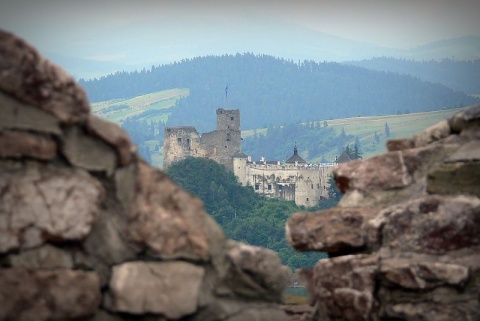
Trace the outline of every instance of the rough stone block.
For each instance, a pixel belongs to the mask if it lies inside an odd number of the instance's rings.
[[[57,146],[54,140],[45,137],[34,135],[29,133],[14,131],[0,131],[0,157],[9,158],[19,158],[26,157],[43,160],[50,160],[56,157],[57,153]]]
[[[37,50],[21,39],[8,32],[0,31],[0,90],[26,103],[40,108],[54,115],[65,123],[81,122],[85,120],[90,110],[90,108],[85,91],[78,85],[72,77],[68,75],[59,67],[53,64],[41,56]]]
[[[446,255],[450,252],[480,245],[480,202],[479,198],[460,196],[453,197],[439,196],[427,196],[399,205],[393,206],[387,210],[390,216],[383,229],[383,238],[384,246],[392,251],[396,251],[400,253],[421,253],[434,255],[439,254]]]
[[[355,189],[372,192],[372,191],[397,189],[405,187],[411,184],[412,178],[408,172],[403,162],[402,152],[390,152],[385,154],[373,157],[368,159],[351,161],[340,165],[333,171],[335,181],[338,188],[343,193],[350,189]]]
[[[448,121],[450,126],[453,132],[459,133],[476,123],[480,120],[480,105],[474,105],[464,110],[459,112],[452,117]]]
[[[206,260],[210,257],[209,237],[205,221],[206,214],[201,201],[183,190],[169,179],[167,175],[143,163],[139,163],[138,168],[136,197],[129,222],[128,231],[132,240],[148,246],[151,255],[164,258],[184,258],[200,260]]]
[[[61,134],[61,130],[59,126],[59,120],[53,116],[40,109],[20,102],[12,98],[0,91],[0,109],[2,113],[0,120],[0,130],[5,128],[8,129],[18,129],[30,131],[34,131],[59,135]]]
[[[203,268],[186,262],[174,261],[170,262],[129,262],[114,266],[109,286],[108,298],[105,304],[110,310],[135,314],[143,314],[148,313],[161,314],[170,319],[177,319],[193,313],[197,310],[197,306],[200,286],[205,272]]]
[[[455,195],[464,194],[480,196],[480,162],[457,162],[455,163],[446,163],[431,169],[427,177],[427,192],[431,194],[442,194]]]
[[[392,139],[388,140],[386,144],[387,150],[391,152],[394,151],[399,151],[413,148],[415,147],[415,143],[412,139],[406,138],[399,138],[397,139]]]
[[[134,146],[131,141],[127,133],[118,125],[112,122],[104,120],[100,118],[93,115],[89,115],[87,123],[87,128],[89,133],[93,135],[97,136],[105,142],[114,147],[117,152],[118,159],[118,163],[123,166],[129,164],[132,158],[132,154],[135,150]]]
[[[347,320],[374,320],[374,316],[378,313],[378,302],[375,297],[376,281],[376,275],[378,268],[378,257],[375,255],[349,255],[329,259],[321,260],[314,266],[311,282],[312,295],[317,304],[317,314],[323,315],[325,319],[334,320],[338,319]]]
[[[390,259],[382,259],[380,268],[382,279],[388,282],[387,286],[398,286],[407,289],[430,289],[446,285],[450,285],[457,286],[462,285],[469,279],[469,271],[468,267],[455,264],[448,264],[444,263],[423,261],[419,262],[409,259],[399,259],[394,258]]]
[[[380,210],[376,209],[362,208],[336,208],[314,213],[297,213],[290,217],[287,223],[286,232],[287,240],[295,249],[303,251],[322,251],[332,253],[340,253],[344,254],[357,251],[367,245],[366,228],[367,221],[377,216]]]
[[[112,175],[116,167],[116,154],[112,147],[99,140],[87,135],[78,127],[72,127],[66,131],[64,140],[63,153],[72,165],[91,171],[102,171],[107,173],[107,175]]]
[[[271,250],[236,242],[230,241],[230,247],[227,252],[227,256],[232,265],[229,275],[227,277],[227,283],[234,292],[242,296],[279,302],[283,292],[291,281],[291,272],[288,267],[281,264],[278,254]]]
[[[67,320],[84,317],[94,314],[101,301],[100,287],[98,278],[94,272],[74,271],[65,269],[45,270],[31,270],[19,268],[13,269],[0,269],[0,320],[16,320],[23,321],[36,320],[40,321],[53,320]]]
[[[423,147],[433,142],[440,140],[449,136],[451,130],[448,122],[445,120],[434,125],[428,128],[423,132],[418,134],[413,137],[415,147]]]
[[[9,244],[17,244],[21,247],[28,247],[37,246],[48,240],[56,241],[65,240],[81,240],[88,234],[97,214],[103,194],[103,189],[98,182],[81,171],[67,169],[51,168],[38,164],[31,163],[23,170],[6,170],[0,173],[0,190],[4,191],[0,195],[0,230],[4,233],[17,238],[10,240]]]
[[[19,254],[12,254],[7,258],[11,267],[18,267],[34,269],[42,269],[65,268],[73,268],[73,259],[71,254],[61,249],[48,244],[47,244],[40,247],[18,253]]]

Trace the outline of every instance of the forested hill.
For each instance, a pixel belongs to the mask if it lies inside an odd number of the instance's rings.
[[[252,129],[274,124],[283,124],[301,121],[385,114],[394,114],[407,109],[411,112],[426,111],[477,103],[476,99],[465,94],[442,85],[423,81],[410,76],[387,72],[368,70],[363,68],[335,63],[317,63],[309,60],[299,63],[264,55],[239,54],[233,55],[199,57],[131,73],[124,72],[88,81],[80,81],[87,91],[91,102],[120,98],[131,97],[170,88],[190,88],[190,96],[179,101],[171,110],[168,125],[194,125],[200,131],[211,130],[215,120],[215,109],[220,107],[227,108],[240,108],[242,117],[242,129]],[[228,98],[224,91],[228,84]]]
[[[411,75],[427,81],[439,83],[451,88],[473,94],[480,94],[480,59],[465,61],[458,61],[450,59],[422,61],[418,61],[403,59],[397,59],[389,57],[379,57],[367,60],[348,62],[347,64],[366,68],[379,71],[387,71]]]

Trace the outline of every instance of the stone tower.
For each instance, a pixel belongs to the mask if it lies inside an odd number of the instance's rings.
[[[221,164],[225,165],[228,170],[233,171],[233,161],[232,156],[237,153],[241,152],[241,141],[240,118],[240,113],[239,109],[233,109],[229,110],[220,108],[216,110],[217,120],[217,129],[218,137],[222,144],[219,144],[216,151],[215,160]]]

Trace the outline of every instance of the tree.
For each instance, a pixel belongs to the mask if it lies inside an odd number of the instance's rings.
[[[351,159],[362,159],[362,156],[356,143],[355,142],[353,154],[353,158]]]
[[[341,193],[336,186],[336,185],[332,176],[329,176],[327,183],[328,187],[327,185],[328,196],[330,200],[331,199],[338,201],[341,199],[342,195]]]
[[[385,134],[388,139],[390,136],[390,129],[388,124],[386,121],[385,126]]]

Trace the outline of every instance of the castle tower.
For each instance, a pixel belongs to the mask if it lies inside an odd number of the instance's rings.
[[[218,108],[216,112],[217,118],[217,130],[223,130],[240,131],[240,113],[239,109],[235,109],[227,110],[222,108]]]
[[[233,160],[233,170],[234,174],[238,179],[241,185],[246,186],[247,184],[247,175],[246,171],[247,165],[247,160],[248,156],[242,152],[237,152],[232,156]]]
[[[226,109],[220,108],[216,110],[217,120],[217,129],[216,131],[221,138],[221,146],[220,143],[217,149],[216,160],[220,163],[226,166],[227,170],[234,171],[233,162],[233,155],[241,152],[241,141],[240,118],[240,113],[239,109]]]

